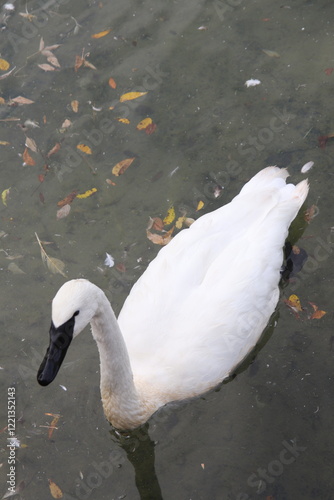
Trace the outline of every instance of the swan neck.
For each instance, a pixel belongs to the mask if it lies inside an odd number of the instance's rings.
[[[98,347],[100,359],[100,386],[102,402],[105,414],[114,427],[121,429],[128,429],[138,427],[145,419],[141,401],[134,383],[130,361],[125,342],[114,313],[108,300],[103,293],[97,312],[91,321],[92,333]]]

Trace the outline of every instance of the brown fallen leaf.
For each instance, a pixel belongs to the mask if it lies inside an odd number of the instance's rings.
[[[57,58],[51,53],[49,54],[52,54],[47,57],[47,61],[54,66],[58,68],[60,68],[61,67],[59,62]]]
[[[58,141],[49,151],[46,156],[48,157],[46,158],[48,158],[59,151],[61,147],[61,145]]]
[[[163,246],[169,243],[170,242],[172,238],[172,234],[174,230],[173,226],[170,230],[160,235],[156,233],[152,233],[149,229],[146,230],[147,238],[155,244],[161,245]]]
[[[65,264],[59,259],[52,257],[49,256],[46,252],[36,232],[35,231],[35,235],[39,245],[41,253],[41,257],[43,262],[52,274],[60,274],[66,278],[67,278],[66,274],[64,272]]]
[[[31,157],[28,151],[28,148],[26,147],[23,154],[24,165],[27,165],[32,166],[36,165],[36,164],[35,160]]]
[[[317,206],[313,204],[313,205],[306,209],[304,216],[304,220],[309,223],[311,222],[314,217],[315,217],[318,212]]]
[[[64,205],[72,203],[72,201],[76,198],[77,194],[77,191],[73,191],[63,199],[57,203],[58,208],[59,207],[63,207]]]
[[[123,174],[129,167],[135,159],[135,157],[131,157],[133,158],[128,158],[123,160],[119,162],[113,167],[112,172],[115,176],[119,176]]]

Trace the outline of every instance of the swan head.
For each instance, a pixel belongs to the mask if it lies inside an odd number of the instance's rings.
[[[38,371],[37,378],[40,385],[45,386],[49,384],[54,380],[65,357],[68,348],[72,341],[86,326],[98,312],[98,296],[103,292],[97,287],[85,279],[76,279],[67,282],[60,288],[53,300],[52,305],[52,319],[49,333],[50,335],[50,342],[46,354]]]

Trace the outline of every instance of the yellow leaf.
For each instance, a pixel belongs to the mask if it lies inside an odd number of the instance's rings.
[[[204,206],[204,203],[201,199],[198,203],[196,210],[197,211],[201,210]]]
[[[120,102],[124,102],[130,100],[136,99],[142,96],[147,94],[147,92],[130,92],[123,94],[120,98]]]
[[[132,163],[135,159],[135,157],[130,158],[126,159],[125,159],[121,161],[114,166],[112,170],[112,172],[115,176],[119,176],[123,174]]]
[[[165,218],[163,220],[164,225],[168,225],[172,223],[174,221],[175,217],[175,210],[173,206],[171,207],[170,207]]]
[[[9,69],[10,65],[6,60],[2,59],[0,59],[0,70],[6,71],[5,70]]]
[[[85,193],[76,195],[76,198],[83,199],[88,197],[92,195],[96,192],[97,192],[97,189],[96,188],[92,188],[92,189],[86,191]]]
[[[63,497],[63,495],[62,491],[52,480],[48,479],[50,491],[53,498],[58,499]]]
[[[186,218],[186,216],[182,216],[184,217],[179,217],[176,222],[175,225],[175,226],[177,229],[181,229]]]
[[[297,311],[302,311],[301,303],[299,298],[298,296],[293,294],[294,295],[290,295],[288,299],[288,305],[293,308]]]
[[[11,188],[8,188],[4,190],[1,195],[2,201],[5,206],[7,206],[7,198],[9,194]]]
[[[129,124],[130,124],[130,120],[129,120],[126,118],[117,118],[118,121],[122,123]]]
[[[146,118],[139,122],[136,128],[139,130],[141,130],[146,129],[148,125],[152,124],[152,119],[150,118]]]
[[[97,39],[101,38],[105,36],[111,32],[111,29],[107,29],[107,30],[102,31],[98,33],[91,35],[91,38],[96,39]]]
[[[9,145],[11,144],[7,141],[0,141],[0,145]]]
[[[78,149],[82,152],[88,155],[92,154],[92,151],[90,147],[82,143],[77,145],[77,149]]]

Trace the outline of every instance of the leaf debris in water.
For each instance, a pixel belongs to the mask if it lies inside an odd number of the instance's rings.
[[[43,262],[47,267],[51,273],[56,274],[60,274],[66,278],[67,278],[66,274],[64,272],[65,264],[59,259],[53,257],[49,257],[44,248],[36,232],[35,231],[35,235],[39,245],[41,253],[41,257]]]

